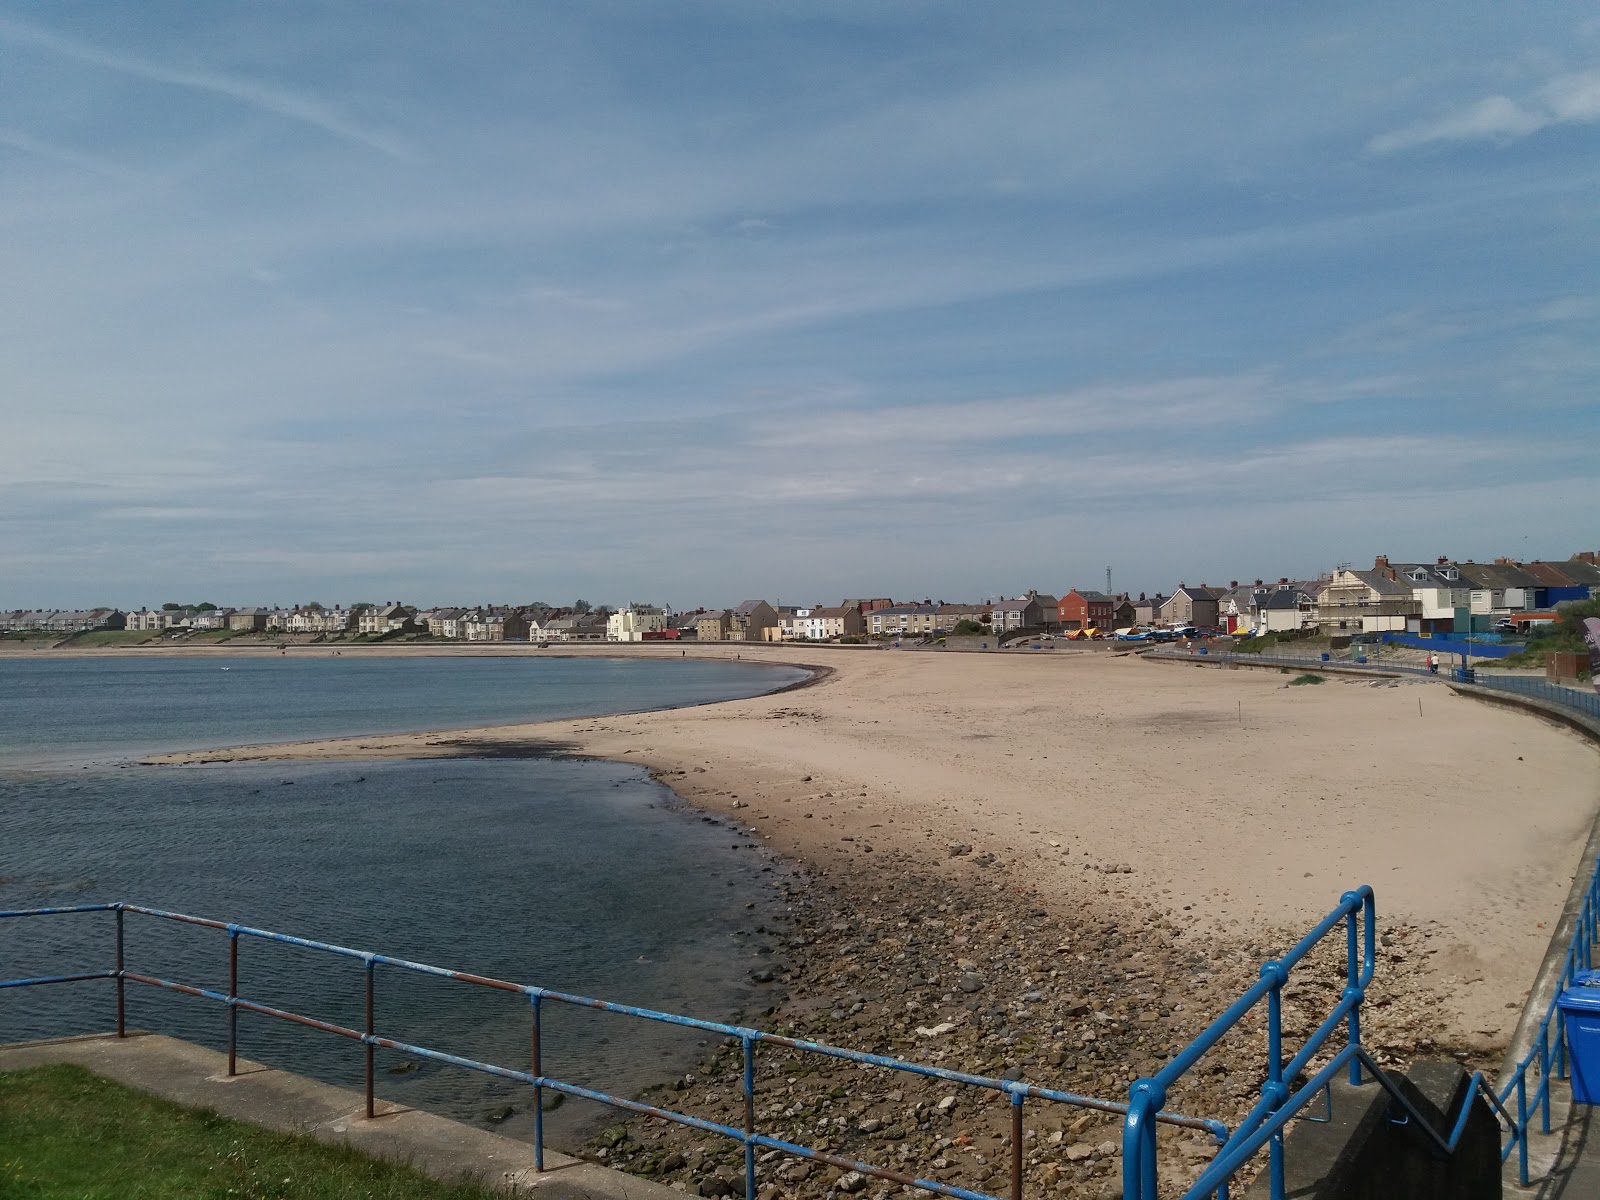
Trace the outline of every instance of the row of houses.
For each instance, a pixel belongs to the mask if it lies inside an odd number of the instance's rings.
[[[316,603],[290,608],[164,607],[160,609],[18,610],[0,613],[0,631],[41,631],[63,635],[106,628],[154,632],[207,630],[314,635],[421,635],[462,641],[617,642],[668,640],[783,642],[942,635],[966,624],[987,631],[1055,629],[1067,632],[1108,631],[1133,626],[1199,627],[1243,635],[1315,630],[1332,635],[1387,632],[1442,633],[1480,632],[1551,611],[1557,604],[1600,596],[1600,552],[1583,552],[1566,561],[1517,562],[1503,557],[1486,564],[1438,558],[1432,563],[1396,563],[1379,554],[1370,570],[1343,565],[1316,580],[1232,581],[1225,588],[1183,583],[1171,594],[1133,595],[1072,588],[1061,596],[1030,590],[1017,597],[976,603],[922,601],[898,604],[888,597],[844,599],[838,605],[786,606],[753,599],[726,609],[674,613],[665,607],[634,603],[622,609],[536,606],[487,606],[423,610],[397,602],[327,607]]]
[[[1322,585],[1316,594],[1315,623],[1322,631],[1334,634],[1355,632],[1472,633],[1519,622],[1532,614],[1550,613],[1558,604],[1600,596],[1600,569],[1596,553],[1584,552],[1567,561],[1518,563],[1504,557],[1488,564],[1456,563],[1443,556],[1432,563],[1393,563],[1385,556],[1376,556],[1371,570],[1340,566]]]

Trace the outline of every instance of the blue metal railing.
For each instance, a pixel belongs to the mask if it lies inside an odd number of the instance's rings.
[[[1021,1200],[1023,1176],[1023,1101],[1037,1099],[1123,1115],[1123,1184],[1125,1200],[1157,1200],[1156,1125],[1163,1124],[1209,1133],[1220,1144],[1216,1156],[1184,1194],[1182,1200],[1227,1199],[1232,1178],[1265,1146],[1271,1200],[1284,1200],[1284,1129],[1346,1068],[1354,1085],[1367,1073],[1442,1154],[1454,1152],[1476,1096],[1481,1095],[1505,1125],[1501,1161],[1518,1151],[1520,1180],[1528,1183],[1528,1143],[1532,1114],[1538,1110],[1542,1132],[1550,1131],[1550,1081],[1568,1074],[1568,1051],[1555,997],[1544,1012],[1532,1047],[1496,1093],[1476,1072],[1450,1132],[1436,1131],[1363,1048],[1360,1010],[1377,965],[1373,890],[1365,886],[1351,892],[1281,958],[1262,965],[1260,979],[1160,1071],[1131,1085],[1127,1104],[1024,1083],[980,1076],[746,1028],[568,994],[216,920],[119,903],[0,912],[0,919],[105,912],[115,913],[115,968],[75,974],[0,980],[0,989],[107,979],[116,982],[116,1033],[125,1036],[125,986],[128,981],[223,1003],[228,1009],[228,1074],[236,1073],[238,1012],[253,1012],[359,1041],[364,1045],[366,1115],[374,1116],[374,1049],[379,1047],[529,1085],[533,1090],[535,1165],[544,1169],[543,1089],[736,1139],[744,1146],[747,1200],[755,1200],[757,1149],[774,1150],[962,1200],[1001,1200],[996,1196],[871,1165],[760,1133],[755,1126],[756,1048],[763,1044],[980,1088],[1006,1095],[1012,1116],[1010,1200]],[[546,1002],[584,1007],[698,1030],[739,1041],[742,1048],[744,1121],[742,1129],[584,1087],[545,1075],[541,1062],[542,1011]],[[380,965],[522,994],[531,1004],[531,1070],[523,1071],[381,1036],[375,1030],[374,971]],[[239,939],[257,938],[361,961],[365,979],[365,1026],[360,1031],[253,1001],[238,994]],[[1175,1084],[1265,1001],[1267,1066],[1258,1099],[1232,1134],[1222,1122],[1165,1111],[1166,1097]],[[137,973],[125,967],[124,922],[127,913],[221,930],[229,936],[229,985],[226,993]],[[1281,999],[1295,968],[1342,924],[1345,932],[1345,984],[1339,999],[1301,1046],[1290,1053],[1283,1044]],[[1593,963],[1593,944],[1600,933],[1600,866],[1596,862],[1561,969],[1561,988]],[[1345,1041],[1297,1090],[1293,1087],[1343,1025]]]
[[[125,987],[129,981],[227,1005],[228,1075],[236,1072],[238,1015],[241,1010],[294,1023],[357,1041],[364,1046],[366,1115],[374,1117],[374,1050],[379,1047],[529,1085],[533,1090],[535,1169],[544,1170],[543,1093],[545,1089],[633,1113],[663,1119],[743,1143],[746,1200],[756,1199],[756,1151],[764,1148],[963,1200],[1002,1200],[990,1194],[906,1174],[766,1135],[756,1130],[756,1048],[762,1044],[979,1088],[1006,1096],[1011,1111],[1009,1200],[1021,1200],[1024,1162],[1023,1101],[1034,1099],[1128,1116],[1131,1105],[1012,1080],[985,1077],[760,1031],[525,985],[231,923],[123,902],[0,912],[0,919],[106,912],[115,913],[115,969],[64,975],[0,980],[0,989],[111,979],[116,983],[116,1035],[126,1035]],[[742,1047],[743,1126],[739,1128],[558,1080],[544,1073],[541,1054],[542,1014],[545,1003],[571,1005],[697,1030],[739,1041]],[[524,995],[532,1005],[530,1070],[521,1070],[459,1056],[378,1035],[375,1028],[374,971],[380,965]],[[365,1023],[360,1031],[254,1001],[238,994],[238,958],[240,938],[265,940],[361,961],[365,979]],[[227,932],[229,940],[229,984],[227,993],[134,972],[125,965],[124,917],[129,913]],[[1151,1110],[1147,1103],[1141,1110],[1142,1119],[1208,1133],[1221,1145],[1228,1144],[1228,1128],[1220,1121]],[[1208,1195],[1229,1200],[1225,1180]]]
[[[1479,671],[1474,680],[1477,685],[1533,697],[1561,705],[1600,719],[1600,693],[1554,684],[1536,678],[1513,676],[1498,676]]]
[[[1375,658],[1365,662],[1341,659],[1228,652],[1211,652],[1201,655],[1169,650],[1156,650],[1148,653],[1147,657],[1171,661],[1227,663],[1295,668],[1310,671],[1334,668],[1344,671],[1365,671],[1381,675],[1408,674],[1433,677],[1442,682],[1454,678],[1448,670],[1430,671],[1427,667],[1385,661]],[[1480,669],[1474,672],[1470,682],[1482,687],[1539,698],[1600,719],[1600,695],[1591,690],[1569,687],[1526,676],[1507,676]]]
[[[1260,1098],[1186,1197],[1201,1197],[1214,1193],[1265,1143],[1268,1147],[1272,1200],[1283,1200],[1283,1128],[1338,1068],[1325,1065],[1314,1078],[1322,1081],[1315,1089],[1307,1085],[1291,1096],[1289,1084],[1303,1071],[1341,1024],[1348,1028],[1346,1046],[1332,1061],[1342,1066],[1348,1061],[1352,1085],[1360,1081],[1361,1061],[1355,1056],[1361,1046],[1360,1006],[1375,969],[1375,908],[1372,888],[1365,886],[1341,896],[1341,903],[1280,959],[1263,964],[1259,980],[1155,1075],[1132,1083],[1123,1134],[1123,1200],[1156,1200],[1158,1193],[1155,1114],[1161,1110],[1173,1085],[1265,999],[1267,1006],[1267,1065]],[[1342,924],[1346,932],[1346,984],[1338,1002],[1300,1049],[1285,1060],[1282,1036],[1281,995],[1293,969],[1333,930]]]
[[[1518,1177],[1523,1186],[1529,1185],[1528,1158],[1529,1123],[1534,1110],[1538,1109],[1541,1133],[1549,1135],[1551,1108],[1550,1084],[1553,1078],[1566,1078],[1569,1074],[1569,1055],[1564,1026],[1558,1015],[1559,998],[1578,971],[1592,969],[1594,944],[1600,936],[1600,860],[1595,862],[1563,961],[1559,982],[1541,1019],[1530,1049],[1514,1068],[1496,1096],[1503,1110],[1514,1093],[1516,1098],[1516,1119],[1506,1118],[1509,1127],[1501,1156],[1503,1163],[1514,1149],[1518,1154]],[[1537,1083],[1529,1096],[1529,1072],[1537,1062]]]

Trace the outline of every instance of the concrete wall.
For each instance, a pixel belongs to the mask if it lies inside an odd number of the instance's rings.
[[[1500,1126],[1482,1095],[1468,1093],[1469,1074],[1456,1062],[1419,1062],[1405,1075],[1389,1074],[1434,1129],[1447,1138],[1464,1102],[1473,1107],[1456,1153],[1444,1157],[1415,1123],[1395,1124],[1406,1113],[1377,1082],[1369,1082],[1356,1089],[1343,1082],[1334,1086],[1332,1119],[1324,1123],[1302,1120],[1293,1124],[1285,1141],[1286,1195],[1303,1200],[1501,1200]],[[1245,1192],[1246,1200],[1267,1200],[1270,1194],[1265,1170]],[[1321,1117],[1324,1107],[1315,1101],[1302,1115]]]

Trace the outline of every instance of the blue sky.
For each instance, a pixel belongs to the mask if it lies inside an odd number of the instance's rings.
[[[1579,5],[974,5],[965,3],[21,4],[0,3],[0,606],[368,600],[730,603],[754,595],[794,603],[860,594],[962,598],[1113,583],[1136,591],[1267,575],[1303,576],[1369,557],[1559,557],[1600,546],[1594,484],[1600,420],[1600,19]]]

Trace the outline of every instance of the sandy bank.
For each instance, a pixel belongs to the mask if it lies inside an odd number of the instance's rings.
[[[1193,934],[1241,934],[1314,920],[1355,883],[1373,884],[1383,917],[1435,930],[1428,978],[1450,1001],[1449,1022],[1463,1043],[1490,1047],[1508,1036],[1564,898],[1600,797],[1593,746],[1532,716],[1488,708],[1425,682],[1374,687],[1366,680],[1290,688],[1273,672],[1178,668],[1098,651],[1016,655],[833,651],[729,646],[690,652],[777,662],[826,659],[835,672],[804,691],[691,709],[430,735],[386,736],[177,756],[168,761],[555,752],[640,762],[695,804],[739,812],[773,848],[814,864],[871,867],[874,852],[909,855],[927,882],[992,874],[1026,885],[1061,913],[1149,904],[1178,918]]]

